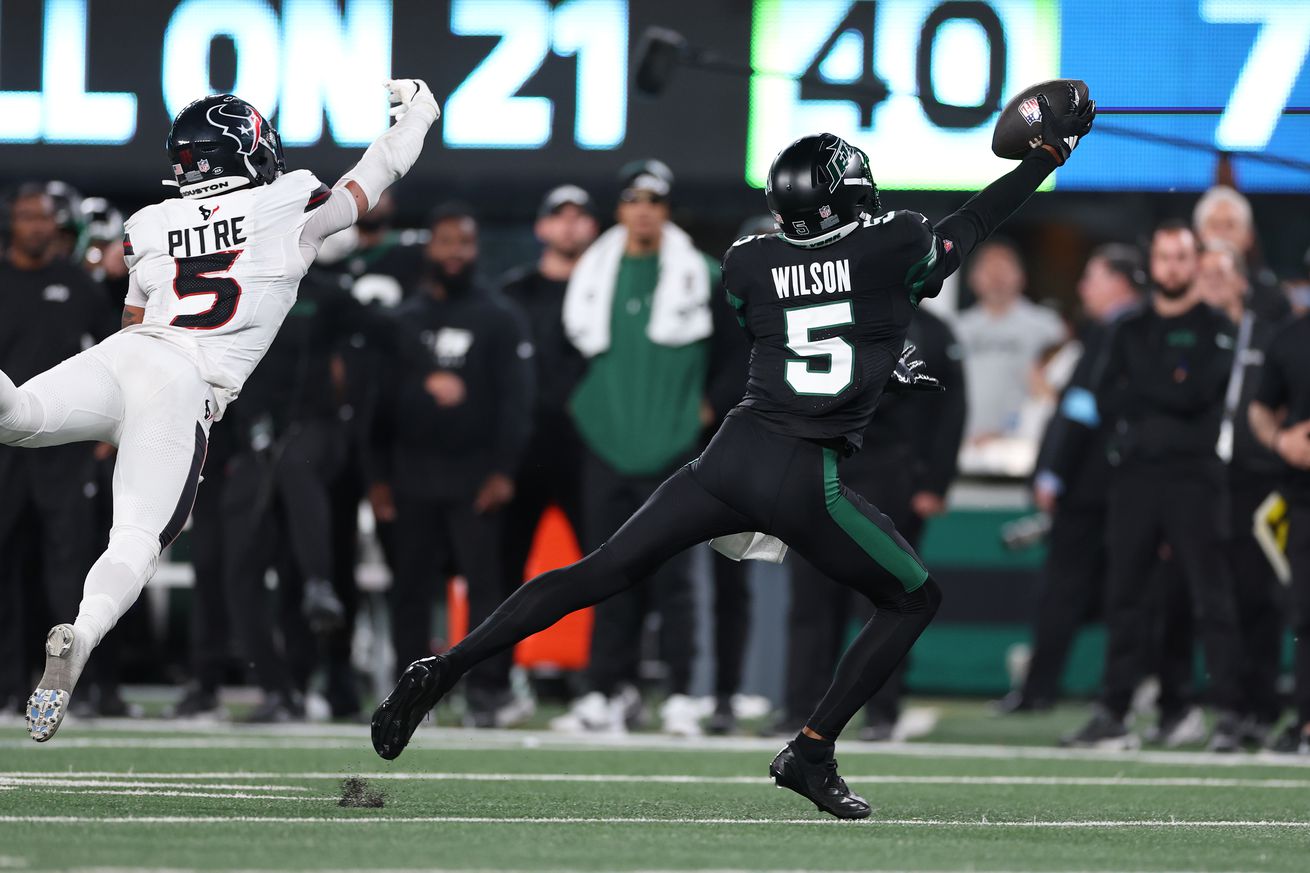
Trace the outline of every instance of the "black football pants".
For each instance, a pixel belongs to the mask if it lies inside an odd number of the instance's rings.
[[[461,674],[575,610],[601,601],[633,586],[674,555],[713,537],[745,531],[762,531],[781,538],[826,575],[866,596],[877,610],[844,655],[827,692],[807,723],[822,736],[833,738],[893,672],[937,610],[941,597],[939,588],[888,518],[837,479],[837,452],[813,442],[772,433],[748,412],[730,415],[701,458],[678,470],[604,545],[574,565],[542,575],[519,589],[447,656],[453,668]]]
[[[812,712],[842,652],[852,622],[866,623],[874,610],[871,602],[846,586],[839,585],[801,557],[791,561],[791,598],[788,620],[788,649],[784,707],[788,722],[801,721]],[[884,510],[909,543],[914,544],[922,530],[922,520],[912,511],[913,481],[913,458],[905,447],[887,449],[867,448],[870,457],[860,456],[838,467],[843,480],[850,488]],[[894,673],[866,705],[866,718],[870,724],[894,724],[899,719],[904,666]]]
[[[1241,665],[1242,654],[1232,580],[1223,552],[1221,536],[1227,524],[1224,495],[1218,472],[1206,469],[1161,471],[1150,469],[1118,470],[1110,491],[1108,530],[1107,650],[1101,701],[1114,716],[1126,716],[1136,686],[1145,673],[1153,631],[1159,620],[1158,607],[1153,608],[1149,578],[1158,559],[1161,542],[1168,543],[1184,577],[1209,676],[1212,701],[1219,709],[1236,712],[1242,708]]]

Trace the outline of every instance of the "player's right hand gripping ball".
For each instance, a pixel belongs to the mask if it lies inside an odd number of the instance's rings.
[[[390,110],[391,117],[398,121],[414,107],[420,105],[430,106],[435,113],[434,119],[440,117],[440,108],[432,92],[422,79],[394,79],[384,83],[388,93],[389,101],[393,104]]]
[[[999,157],[1016,160],[1024,158],[1038,148],[1048,146],[1062,166],[1082,138],[1090,131],[1095,115],[1095,101],[1090,99],[1088,87],[1082,80],[1062,79],[1043,82],[1025,89],[1009,101],[1000,113],[994,130],[992,150]]]

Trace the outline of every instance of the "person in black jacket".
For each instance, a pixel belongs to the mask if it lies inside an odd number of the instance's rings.
[[[1209,242],[1199,261],[1197,282],[1203,301],[1227,315],[1237,328],[1238,336],[1218,444],[1219,457],[1226,463],[1228,527],[1222,548],[1233,576],[1244,654],[1242,669],[1244,739],[1249,745],[1263,746],[1270,737],[1282,710],[1276,686],[1280,671],[1283,619],[1279,584],[1274,570],[1255,537],[1253,519],[1270,494],[1277,491],[1284,466],[1281,459],[1253,435],[1247,413],[1258,389],[1265,356],[1285,319],[1270,318],[1257,310],[1242,253],[1222,241]]]
[[[429,356],[422,366],[394,357],[384,377],[374,430],[371,500],[379,518],[394,521],[393,642],[400,664],[415,653],[431,652],[432,608],[451,567],[467,580],[470,624],[481,622],[508,593],[502,565],[502,510],[514,496],[514,479],[529,438],[534,397],[531,344],[521,311],[501,296],[482,288],[474,278],[479,247],[476,221],[466,207],[452,204],[437,208],[430,223],[432,235],[425,251],[426,273],[417,292],[395,310],[397,331],[417,337]],[[467,694],[472,725],[494,725],[497,711],[509,704],[510,651],[472,671]]]
[[[886,513],[909,544],[917,547],[927,520],[946,511],[945,496],[956,471],[957,458],[964,434],[967,398],[961,348],[947,323],[923,309],[916,310],[906,340],[916,348],[926,371],[937,376],[946,390],[945,394],[917,397],[886,395],[881,399],[877,413],[864,435],[864,450],[840,462],[838,470],[844,482]],[[798,557],[793,559],[784,714],[772,731],[782,734],[795,733],[818,702],[825,679],[831,675],[841,654],[851,621],[865,623],[872,614],[872,605]],[[899,717],[906,661],[865,706],[866,725],[860,731],[860,739],[875,741],[890,740]]]
[[[22,689],[28,685],[23,598],[40,590],[19,576],[29,549],[40,565],[43,594],[56,614],[76,614],[86,573],[96,555],[99,534],[94,502],[96,478],[94,444],[78,443],[33,452],[0,447],[0,492],[5,498],[0,509],[0,672],[0,703],[11,713],[26,695]],[[72,262],[56,255],[55,205],[42,184],[20,186],[11,199],[8,248],[0,269],[0,292],[5,314],[0,319],[0,369],[19,385],[113,333],[119,327],[102,288]],[[112,677],[89,675],[92,692],[81,700],[100,703],[101,685],[113,686]],[[32,520],[39,522],[39,536],[33,539],[21,533]]]
[[[1138,741],[1124,723],[1145,662],[1143,649],[1156,618],[1149,606],[1147,579],[1163,541],[1169,545],[1187,581],[1218,716],[1209,747],[1229,752],[1239,745],[1241,697],[1240,650],[1232,580],[1219,545],[1223,526],[1223,468],[1216,451],[1234,343],[1233,328],[1225,316],[1202,303],[1192,282],[1199,252],[1195,234],[1183,223],[1166,223],[1157,228],[1150,243],[1151,275],[1156,285],[1150,306],[1123,319],[1114,334],[1096,392],[1097,409],[1115,428],[1111,456],[1115,465],[1108,502],[1109,583],[1106,616],[1108,634],[1105,671],[1100,701],[1086,725],[1063,739],[1069,745],[1129,747]]]
[[[996,707],[1002,713],[1048,709],[1058,695],[1059,683],[1075,633],[1104,591],[1106,506],[1110,468],[1106,448],[1109,432],[1097,409],[1094,387],[1106,363],[1110,338],[1117,324],[1138,306],[1147,279],[1137,249],[1120,243],[1096,248],[1088,260],[1077,289],[1086,319],[1079,336],[1084,351],[1060,398],[1040,447],[1034,482],[1034,503],[1052,518],[1034,625],[1032,655],[1023,687],[1007,695]]]

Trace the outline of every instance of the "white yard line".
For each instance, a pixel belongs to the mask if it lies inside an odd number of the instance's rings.
[[[221,780],[282,779],[294,781],[340,780],[348,776],[383,781],[438,781],[626,784],[637,783],[728,785],[768,785],[767,776],[708,776],[669,774],[647,775],[611,774],[434,772],[391,772],[345,773],[337,772],[127,773],[96,771],[59,773],[21,772],[0,772],[0,787],[11,781],[24,786],[62,786],[204,789],[216,790],[310,791],[304,787],[284,785],[205,784],[177,781],[135,781],[167,778],[175,780],[192,779]],[[892,785],[1055,786],[1289,789],[1296,790],[1310,789],[1310,780],[1177,777],[1099,777],[930,775],[843,775],[848,782]]]
[[[94,790],[82,789],[74,791],[40,787],[33,787],[33,790],[45,793],[76,795],[98,795],[212,799],[270,800],[287,801],[334,801],[338,798],[297,795],[281,795],[230,793],[220,793],[156,790],[131,790],[125,789],[103,790]]]
[[[854,823],[828,818],[782,819],[720,818],[570,817],[484,817],[462,816],[396,817],[375,816],[290,817],[230,816],[135,816],[113,817],[76,816],[0,816],[0,824],[148,825],[253,824],[326,824],[337,825],[438,824],[591,825],[760,825],[859,826]],[[957,819],[880,819],[868,819],[869,825],[943,828],[1092,829],[1165,829],[1188,828],[1229,829],[1310,829],[1310,821],[1258,820],[1193,820],[1171,819],[1111,820],[1014,820],[1006,821]]]
[[[228,726],[216,735],[213,725],[206,728],[207,736],[173,722],[123,720],[95,726],[74,724],[55,741],[59,748],[128,749],[209,749],[368,750],[369,741],[366,727],[331,725],[296,725],[256,729]],[[610,751],[776,752],[786,740],[748,737],[675,738],[649,734],[616,735],[573,735],[536,731],[498,730],[472,731],[463,729],[420,727],[409,753],[497,750]],[[1310,756],[1275,755],[1270,753],[1221,755],[1199,752],[1144,751],[1126,752],[1059,748],[1052,746],[1015,746],[927,743],[872,743],[842,740],[841,751],[844,756],[875,755],[933,759],[1119,761],[1157,764],[1205,766],[1211,768],[1242,766],[1310,767]],[[25,739],[0,739],[0,749],[36,750],[36,745]],[[108,731],[126,734],[164,730],[173,735],[164,737],[96,735]]]
[[[66,873],[202,873],[201,870],[185,868],[155,868],[91,867],[87,868],[70,868]],[[571,870],[508,870],[503,868],[487,869],[443,869],[423,868],[422,873],[576,873]],[[811,871],[794,868],[708,869],[697,868],[696,873],[811,873]],[[370,867],[367,873],[419,873],[412,868],[391,869]],[[228,870],[227,873],[275,873],[285,868],[257,868],[240,870]],[[883,870],[866,868],[859,871],[828,871],[828,873],[904,873],[903,870]],[[636,870],[625,870],[624,873],[689,873],[685,870],[640,869]],[[359,873],[358,868],[346,870],[319,870],[318,873]],[[1015,873],[1012,871],[982,869],[972,873]],[[1123,873],[1123,871],[1069,871],[1069,873]],[[914,873],[959,873],[959,870],[949,871],[919,871]],[[1195,871],[1155,871],[1155,873],[1195,873]]]
[[[145,779],[169,778],[176,779],[192,779],[198,777],[188,774],[157,774],[150,776],[125,773],[117,774],[42,773],[38,772],[10,773],[0,772],[0,788],[11,790],[16,787],[44,787],[54,785],[59,787],[128,788],[140,789],[145,788],[225,791],[239,790],[250,791],[282,791],[309,792],[307,787],[281,784],[268,785],[234,784],[209,784],[186,781],[141,781]],[[214,774],[209,778],[233,780],[245,780],[253,777],[230,773],[226,774]],[[289,778],[278,774],[270,774],[262,778]]]

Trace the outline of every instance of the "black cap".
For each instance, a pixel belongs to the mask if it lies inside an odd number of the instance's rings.
[[[594,214],[592,199],[586,190],[576,185],[566,184],[552,189],[543,199],[538,210],[538,217],[542,218],[556,213],[565,206],[570,205],[576,206],[589,214]]]
[[[674,177],[669,167],[659,160],[649,159],[629,163],[620,170],[619,177],[622,188],[619,199],[631,200],[637,192],[645,192],[660,200],[667,200],[671,194]]]

